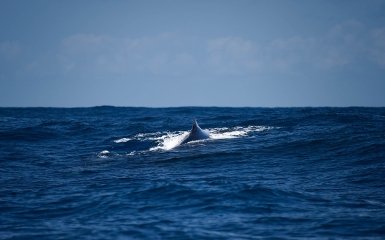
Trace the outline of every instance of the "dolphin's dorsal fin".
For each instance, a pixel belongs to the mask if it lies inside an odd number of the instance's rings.
[[[186,143],[192,141],[201,140],[210,138],[210,137],[208,132],[201,129],[198,124],[196,120],[197,119],[194,119],[192,124],[192,128],[190,132],[181,143],[181,144]]]
[[[195,118],[193,121],[192,128],[192,130],[199,129],[199,126]]]

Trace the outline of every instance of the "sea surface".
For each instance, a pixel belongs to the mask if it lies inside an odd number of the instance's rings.
[[[106,107],[88,108],[0,108],[0,239],[385,239],[385,108],[209,108],[203,107],[161,108]],[[190,129],[194,119],[212,135],[210,139],[179,145]]]

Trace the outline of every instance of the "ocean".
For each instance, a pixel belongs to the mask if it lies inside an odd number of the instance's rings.
[[[104,107],[86,108],[0,108],[0,239],[385,239],[385,108],[220,108],[212,107],[148,108]],[[181,139],[188,134],[194,119],[210,133],[211,138],[180,145]]]

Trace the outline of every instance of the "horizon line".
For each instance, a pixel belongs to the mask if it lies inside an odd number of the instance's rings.
[[[133,106],[113,105],[95,105],[91,106],[0,106],[0,108],[60,108],[64,109],[85,108],[147,108],[151,109],[160,108],[384,108],[385,106],[379,106],[357,105],[348,105],[344,106],[338,105],[334,106],[326,105],[318,105],[310,106],[312,105],[294,106],[283,106],[285,105],[279,106],[214,106],[216,105],[208,106],[189,105],[183,106]]]

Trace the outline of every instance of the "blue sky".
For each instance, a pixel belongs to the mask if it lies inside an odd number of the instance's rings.
[[[241,0],[227,1],[176,1],[39,1],[1,0],[0,5],[0,106],[47,106],[66,107],[103,105],[160,107],[175,106],[250,106],[258,107],[293,106],[385,106],[385,1],[324,0],[318,1],[256,1]]]

